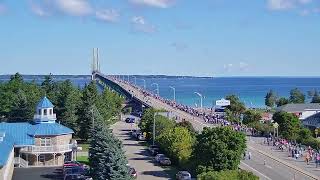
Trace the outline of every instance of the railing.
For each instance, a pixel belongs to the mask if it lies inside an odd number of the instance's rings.
[[[45,118],[50,119],[56,119],[56,114],[48,115],[40,115],[36,114],[35,116],[34,114],[34,119],[41,119]]]
[[[14,160],[14,164],[20,165],[18,166],[20,167],[28,167],[28,162],[22,158],[20,157],[15,157]]]
[[[63,152],[70,151],[74,148],[76,148],[76,145],[74,144],[69,144],[65,145],[49,146],[30,146],[22,148],[21,151],[26,152],[32,153],[49,152]]]

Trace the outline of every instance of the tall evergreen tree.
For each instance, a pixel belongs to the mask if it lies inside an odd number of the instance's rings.
[[[273,108],[275,105],[277,100],[277,96],[273,90],[270,90],[267,94],[265,98],[265,105],[271,108]]]
[[[305,95],[297,88],[293,89],[290,91],[290,96],[289,101],[292,103],[305,103]]]
[[[95,119],[95,123],[91,131],[90,145],[89,152],[90,156],[89,157],[91,172],[94,179],[99,180],[106,180],[104,179],[113,180],[130,180],[131,178],[129,174],[129,169],[127,165],[127,161],[123,150],[122,149],[122,145],[120,141],[116,138],[114,136],[108,126],[104,122],[103,118],[96,107],[91,108],[92,112],[93,119]]]
[[[314,95],[313,95],[311,103],[320,103],[320,96],[318,91],[315,91]]]
[[[19,90],[14,100],[14,107],[12,109],[10,113],[9,121],[12,122],[16,122],[25,121],[29,119],[31,117],[28,117],[28,113],[27,109],[28,105],[26,96],[24,92],[25,91]]]

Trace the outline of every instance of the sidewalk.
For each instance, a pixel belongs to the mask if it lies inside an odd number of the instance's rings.
[[[250,140],[248,140],[249,149],[255,149],[265,153],[267,155],[269,155],[279,159],[279,161],[297,168],[308,173],[309,174],[313,175],[314,177],[318,177],[319,180],[320,178],[320,167],[316,168],[315,162],[313,161],[310,162],[308,166],[302,157],[297,160],[291,157],[291,155],[289,158],[289,154],[286,150],[282,152],[281,150],[276,150],[274,146],[268,146],[267,144],[263,144],[263,138],[261,138],[251,137]]]

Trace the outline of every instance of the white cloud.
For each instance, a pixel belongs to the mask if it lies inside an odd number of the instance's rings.
[[[133,29],[136,31],[147,33],[154,33],[156,30],[155,26],[152,25],[147,22],[146,21],[142,16],[134,16],[133,18],[132,16],[131,22],[133,26]]]
[[[113,9],[108,9],[106,10],[96,11],[96,18],[103,21],[110,22],[117,22],[119,17],[120,17],[119,13],[117,13],[119,12]]]
[[[272,10],[286,10],[294,8],[301,5],[305,5],[310,3],[314,0],[267,0],[268,8]]]
[[[240,62],[239,65],[239,67],[241,71],[245,71],[249,68],[249,64],[245,62]]]
[[[230,64],[224,64],[224,70],[228,72],[230,72],[232,70],[233,64],[229,63]]]
[[[130,0],[128,1],[134,4],[141,5],[142,5],[154,7],[163,8],[167,8],[176,0]]]
[[[41,6],[42,5],[36,3],[32,1],[31,4],[31,9],[33,13],[37,15],[42,17],[47,16],[51,15],[50,14],[47,9],[46,11],[45,8]]]
[[[56,0],[57,7],[63,12],[70,15],[77,16],[82,16],[89,15],[92,11],[92,9],[90,5],[87,0]]]

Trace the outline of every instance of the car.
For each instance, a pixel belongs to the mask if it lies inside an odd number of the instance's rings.
[[[155,157],[155,161],[157,162],[161,162],[159,161],[163,158],[165,158],[167,157],[163,154],[157,154]]]
[[[64,180],[93,180],[91,177],[77,174],[68,174],[64,176]]]
[[[132,167],[130,167],[129,170],[129,175],[134,178],[137,178],[137,174],[136,170]]]
[[[135,123],[135,118],[129,117],[125,119],[125,122],[128,123]]]
[[[141,131],[140,130],[136,130],[136,129],[132,131],[131,134],[132,137],[137,138],[140,133],[141,135]]]
[[[137,138],[137,140],[141,141],[145,141],[146,139],[143,134],[139,134]]]
[[[160,165],[166,166],[170,166],[171,164],[171,160],[168,158],[164,158],[160,159]]]
[[[160,151],[159,147],[157,145],[154,145],[150,146],[148,150],[149,150],[150,154],[154,156],[158,154]]]
[[[176,179],[179,180],[191,180],[191,174],[187,171],[179,171],[176,175]]]

